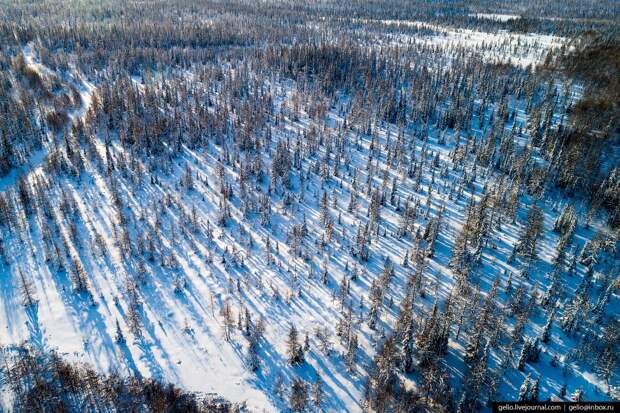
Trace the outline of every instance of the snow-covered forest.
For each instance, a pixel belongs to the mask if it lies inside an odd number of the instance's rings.
[[[583,1],[481,0],[475,2],[382,0],[373,1],[211,0],[0,0],[0,411],[395,412],[488,412],[491,401],[616,401],[620,399],[620,5],[614,0]]]

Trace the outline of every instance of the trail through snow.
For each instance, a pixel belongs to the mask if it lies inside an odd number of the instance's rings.
[[[48,148],[44,147],[35,151],[28,159],[26,164],[15,167],[5,176],[0,179],[0,192],[3,192],[14,186],[23,175],[36,175],[41,173],[43,165],[47,158]],[[91,104],[93,91],[95,90],[95,86],[87,80],[83,79],[79,83],[71,79],[71,83],[76,87],[80,94],[81,101],[81,105],[79,109],[72,111],[68,114],[70,120],[80,119],[84,121]],[[38,62],[31,43],[23,47],[22,51],[26,64],[40,73],[53,75],[52,71],[44,65]],[[48,136],[48,144],[53,140],[53,136],[49,136],[51,132],[47,132]]]

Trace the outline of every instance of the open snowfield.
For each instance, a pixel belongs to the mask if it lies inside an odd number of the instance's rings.
[[[568,39],[558,36],[530,33],[489,32],[460,28],[456,28],[417,21],[391,20],[360,20],[363,31],[364,24],[372,23],[383,25],[387,28],[394,28],[399,29],[414,28],[420,32],[413,34],[407,34],[406,30],[401,33],[386,32],[377,35],[377,41],[380,45],[388,41],[390,45],[406,47],[413,45],[423,45],[433,47],[441,50],[440,54],[453,55],[459,55],[463,53],[481,58],[487,63],[505,63],[522,67],[532,67],[544,63],[547,54],[567,45]]]

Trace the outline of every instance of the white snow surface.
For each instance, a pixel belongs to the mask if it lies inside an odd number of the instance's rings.
[[[381,328],[372,332],[362,320],[358,320],[361,351],[355,373],[348,374],[340,353],[344,351],[337,337],[332,334],[333,351],[329,355],[320,350],[313,331],[324,327],[333,333],[340,309],[333,294],[355,260],[348,252],[349,241],[337,230],[332,244],[327,246],[325,256],[311,256],[308,263],[292,254],[285,242],[285,230],[306,217],[311,234],[323,233],[318,217],[317,196],[321,191],[319,179],[309,181],[305,201],[288,208],[279,200],[274,203],[272,229],[264,228],[255,217],[242,221],[240,206],[234,199],[231,203],[233,218],[226,228],[215,227],[218,199],[215,169],[220,150],[214,146],[200,152],[185,148],[170,174],[155,172],[161,183],[149,183],[146,176],[136,192],[126,190],[134,178],[115,171],[126,216],[160,234],[162,249],[179,264],[165,269],[147,263],[146,283],[141,287],[143,336],[134,336],[126,330],[126,282],[137,270],[129,266],[115,235],[119,224],[110,193],[110,180],[95,163],[88,163],[82,178],[63,178],[60,188],[76,200],[75,222],[79,233],[101,241],[101,245],[68,242],[70,255],[78,258],[88,274],[94,303],[74,292],[66,272],[55,269],[42,257],[43,228],[37,217],[27,220],[31,240],[4,238],[13,265],[0,268],[0,343],[16,345],[25,341],[42,348],[55,349],[70,359],[87,361],[103,372],[110,369],[166,379],[192,390],[217,393],[233,401],[246,401],[251,411],[283,411],[286,403],[274,394],[272,384],[279,373],[287,380],[296,375],[312,382],[319,371],[327,393],[327,411],[360,412],[366,369],[381,338]],[[480,180],[458,200],[449,200],[445,189],[460,173],[452,171],[446,178],[425,176],[419,193],[407,184],[399,188],[400,197],[416,197],[423,207],[429,200],[428,217],[435,216],[442,204],[446,209],[435,256],[429,261],[429,297],[417,300],[418,311],[433,305],[430,296],[445,297],[454,281],[448,263],[452,242],[459,229],[470,197],[478,198],[482,185]],[[473,49],[490,44],[506,44],[518,51],[511,57],[482,51],[483,58],[525,65],[540,61],[546,49],[562,46],[564,39],[551,36],[491,33],[433,27],[440,35],[423,38],[400,36],[393,41],[416,42]],[[356,264],[365,270],[350,289],[355,308],[367,294],[369,284],[381,271],[384,256],[394,261],[397,275],[387,295],[399,304],[408,270],[400,265],[412,241],[393,237],[399,216],[390,205],[382,213],[387,236],[377,238],[371,246],[371,262]],[[260,347],[262,366],[257,374],[247,371],[244,360],[246,342],[237,330],[231,343],[225,341],[220,310],[226,299],[232,303],[235,314],[244,306],[266,321],[266,339]],[[531,199],[523,195],[516,224],[506,223],[496,234],[494,248],[484,248],[482,267],[476,272],[483,295],[505,269],[517,274],[521,267],[506,260],[521,230]],[[554,345],[544,346],[542,361],[528,366],[525,372],[513,370],[500,393],[514,399],[526,373],[542,374],[541,399],[557,392],[563,380],[560,370],[548,367],[551,356],[562,356],[577,344],[554,325],[552,332]],[[370,139],[364,136],[360,150],[349,148],[350,162],[339,178],[331,178],[325,187],[330,195],[335,189],[339,205],[329,210],[334,219],[341,212],[344,226],[351,234],[354,223],[365,219],[362,213],[347,213],[351,168],[357,168],[359,182],[364,182],[366,173],[362,158],[369,151]],[[550,229],[566,201],[552,196],[542,202],[545,213],[545,229],[538,260],[525,284],[530,288],[545,288],[557,237]],[[311,348],[302,367],[286,366],[285,338],[292,321],[302,334],[310,334]],[[456,137],[449,136],[447,145],[439,145],[437,131],[430,129],[426,144],[418,140],[411,147],[419,158],[438,153],[443,165],[448,162]],[[581,386],[588,398],[598,398],[604,386],[594,373],[580,369],[570,370],[568,393]],[[36,308],[25,310],[15,281],[18,270],[31,275],[38,301]],[[296,136],[297,132],[310,127],[313,121],[303,115],[298,121],[287,118],[285,132],[274,139]],[[203,232],[182,232],[180,223],[193,206],[197,209]],[[84,119],[97,87],[83,80],[80,89],[84,107],[73,116]],[[318,278],[318,269],[328,255],[329,285],[306,279],[309,267]],[[43,178],[44,151],[33,158],[28,179]],[[185,165],[198,177],[191,192],[178,187]],[[587,228],[580,224],[574,242],[579,246],[603,225],[598,222]],[[278,93],[277,105],[291,98],[291,83],[271,85]],[[526,334],[533,335],[544,325],[545,317],[538,313],[527,323]],[[463,335],[458,342],[451,335],[449,358],[460,369],[457,351],[463,346]],[[398,132],[393,127],[377,127],[380,148]],[[67,241],[71,237],[68,226],[58,210],[51,211]],[[266,262],[264,243],[268,234],[272,240],[272,253],[279,266]],[[337,133],[342,118],[332,109],[327,133]],[[226,178],[238,192],[238,169],[226,166]],[[114,343],[116,320],[125,330],[127,344]],[[586,270],[579,265],[577,278],[564,280],[570,295]],[[289,291],[292,273],[298,273],[302,296]],[[215,239],[211,246],[203,235],[207,220],[213,224]],[[375,161],[391,177],[400,173],[386,167],[384,149]],[[382,308],[382,321],[396,319],[398,308]],[[518,110],[517,123],[526,123],[521,101],[512,103]],[[116,159],[123,154],[122,148],[113,140],[110,149]],[[9,190],[16,178],[4,178],[0,190]],[[103,158],[106,150],[101,136],[96,149]],[[609,305],[612,312],[620,309],[616,294]],[[184,288],[175,293],[173,286],[181,278]],[[163,220],[155,223],[153,211],[160,211]],[[420,218],[417,225],[423,228],[428,219]],[[367,199],[361,199],[360,211],[364,211]],[[292,185],[299,189],[299,180],[294,176]]]
[[[423,44],[440,48],[449,54],[464,51],[473,56],[477,56],[487,63],[505,63],[521,67],[533,67],[544,62],[548,52],[558,49],[568,43],[568,39],[558,36],[534,33],[512,33],[504,31],[489,32],[460,28],[455,28],[421,21],[399,20],[367,20],[359,19],[359,23],[379,23],[389,26],[430,30],[437,34],[406,34],[382,33],[376,38],[379,44],[388,41],[393,45],[407,46],[413,44]]]
[[[485,19],[494,20],[504,22],[511,20],[519,19],[520,17],[519,15],[509,14],[486,13],[476,13],[469,16]]]

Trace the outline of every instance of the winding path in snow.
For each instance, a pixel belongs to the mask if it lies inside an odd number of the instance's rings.
[[[48,149],[45,147],[33,152],[25,164],[12,168],[10,172],[0,179],[0,192],[4,192],[15,185],[22,176],[27,175],[38,174],[42,169],[44,161],[47,159]],[[78,118],[84,121],[92,102],[92,96],[95,86],[86,80],[83,80],[79,83],[71,83],[80,92],[81,106],[77,109],[67,114],[71,122]],[[22,51],[26,65],[34,69],[39,73],[52,74],[56,74],[50,69],[37,61],[31,43],[23,47]]]

